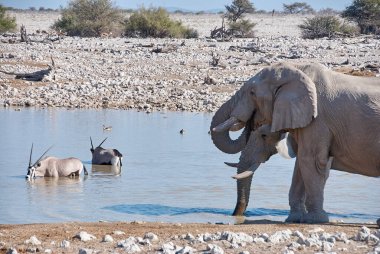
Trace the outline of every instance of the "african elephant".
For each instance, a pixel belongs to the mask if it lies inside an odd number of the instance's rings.
[[[268,125],[264,125],[255,130],[250,133],[247,143],[242,151],[238,163],[225,163],[228,165],[237,168],[237,175],[233,176],[233,178],[237,179],[237,203],[233,215],[238,216],[243,215],[249,202],[250,188],[252,180],[252,176],[255,171],[260,165],[260,164],[265,162],[274,154],[278,153],[284,157],[289,158],[294,158],[295,156],[292,145],[288,145],[287,133],[275,132],[271,132],[271,127]]]
[[[228,130],[242,128],[249,119],[254,119],[254,127],[266,124],[271,125],[271,132],[287,131],[297,144],[297,154],[289,196],[290,213],[286,221],[291,222],[322,223],[329,221],[327,213],[323,210],[324,189],[328,174],[327,165],[330,157],[334,158],[332,168],[337,170],[369,176],[380,176],[380,158],[378,154],[380,150],[380,82],[379,78],[359,77],[351,76],[334,72],[319,64],[294,65],[287,63],[280,63],[265,68],[246,82],[214,115],[211,126],[213,140],[219,149],[230,144],[234,145],[237,141],[231,140]]]

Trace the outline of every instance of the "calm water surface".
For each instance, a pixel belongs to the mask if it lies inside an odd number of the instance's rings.
[[[231,177],[234,173],[234,169],[224,166],[223,161],[237,162],[239,155],[226,155],[215,148],[208,133],[212,114],[201,113],[161,112],[149,114],[134,111],[104,110],[26,109],[19,111],[12,109],[0,109],[0,192],[0,224],[75,221],[129,221],[136,220],[178,222],[213,222],[236,223],[235,218],[231,216],[236,200],[236,183]],[[325,209],[330,213],[331,219],[355,222],[374,222],[380,215],[380,179],[332,171],[325,190]],[[285,219],[289,210],[287,196],[293,168],[294,160],[286,160],[276,155],[258,169],[252,184],[251,197],[246,220],[266,219],[281,221]],[[55,145],[48,154],[63,158],[73,156],[82,160],[89,171],[89,176],[75,179],[37,179],[29,182],[25,180],[31,143],[34,142],[34,161],[50,146]],[[102,147],[116,147],[124,156],[123,167],[120,175],[108,168],[92,168],[89,137],[91,136],[96,146],[106,137],[109,137]],[[103,132],[102,124],[113,126],[112,131]],[[178,134],[182,127],[185,131],[184,135]]]

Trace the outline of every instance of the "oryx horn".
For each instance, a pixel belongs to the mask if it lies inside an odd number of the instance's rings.
[[[33,166],[39,163],[40,161],[46,154],[53,146],[53,145],[49,147],[39,158],[34,164]]]
[[[32,144],[30,154],[29,163],[29,167],[31,167],[32,161],[31,163],[32,158],[33,144],[32,142]]]
[[[90,139],[92,150],[94,150],[93,144],[91,136],[90,135]]]
[[[107,137],[97,146],[99,147],[105,142],[108,137]]]

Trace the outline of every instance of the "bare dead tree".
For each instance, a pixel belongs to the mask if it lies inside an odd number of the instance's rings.
[[[47,67],[49,68],[30,73],[21,73],[9,72],[1,70],[0,71],[1,72],[10,75],[15,75],[15,79],[20,79],[30,81],[42,81],[47,75],[51,74],[51,72],[55,70],[55,63],[52,57],[51,58],[52,64]]]

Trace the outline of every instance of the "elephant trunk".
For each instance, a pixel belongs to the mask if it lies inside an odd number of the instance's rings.
[[[234,211],[232,215],[235,216],[240,216],[244,215],[245,212],[248,205],[250,193],[251,183],[252,179],[252,175],[248,177],[243,179],[237,180],[237,194],[238,194],[237,198],[237,202]]]
[[[224,103],[217,111],[213,117],[210,128],[211,137],[216,147],[220,150],[225,153],[231,154],[235,154],[239,152],[243,149],[246,144],[247,140],[247,132],[245,129],[242,133],[236,140],[231,139],[229,132],[230,129],[228,128],[225,130],[219,131],[215,131],[214,128],[225,122],[230,119],[231,113],[234,107],[234,101],[237,99],[235,94],[231,99]],[[232,120],[230,124],[233,124]]]
[[[253,172],[259,167],[260,163],[255,163],[249,167],[245,166],[248,165],[241,162],[239,162],[238,167],[237,173],[239,174],[233,178],[237,179],[237,201],[234,212],[233,211],[233,216],[242,216],[245,212],[248,205],[250,196],[251,184],[253,176]],[[235,177],[241,175],[242,175],[247,172],[252,172],[252,174],[248,174],[248,176],[240,177]]]

